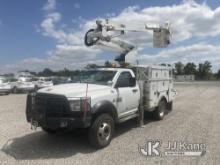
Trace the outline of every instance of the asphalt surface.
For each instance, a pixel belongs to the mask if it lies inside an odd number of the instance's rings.
[[[0,96],[0,164],[30,164],[34,165],[41,164],[67,164],[71,165],[82,164],[84,165],[89,164],[142,164],[155,165],[173,164],[192,165],[196,164],[207,165],[220,165],[220,82],[195,82],[193,83],[177,83],[176,87],[178,94],[174,104],[173,111],[168,114],[162,121],[154,121],[146,116],[144,128],[137,127],[137,120],[132,120],[117,126],[115,136],[111,143],[108,147],[101,150],[94,150],[89,144],[86,136],[86,132],[80,131],[76,131],[72,133],[58,133],[52,136],[45,133],[39,128],[35,131],[30,129],[30,125],[26,123],[25,114],[25,105],[26,95],[22,94],[16,95]],[[169,141],[173,141],[192,143],[201,143],[207,145],[203,156],[194,157],[184,156],[164,156],[164,149]],[[142,155],[139,151],[138,146],[145,146],[146,141],[159,139],[162,143],[160,149],[161,153],[161,157],[151,157]]]

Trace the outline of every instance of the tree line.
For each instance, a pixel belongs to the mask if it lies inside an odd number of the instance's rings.
[[[181,62],[179,62],[175,63],[174,72],[175,75],[195,75],[196,80],[215,80],[220,79],[220,69],[215,73],[212,72],[212,66],[210,62],[208,61],[203,62],[205,63],[199,63],[197,66],[196,64],[192,62],[187,62],[189,63],[184,64]]]
[[[220,80],[220,69],[215,73],[212,72],[212,66],[210,62],[208,61],[203,62],[205,63],[199,63],[197,66],[195,63],[191,62],[184,64],[182,62],[178,62],[174,64],[174,68],[173,71],[174,75],[195,75],[196,80]],[[79,70],[70,70],[66,68],[65,68],[62,70],[54,71],[49,68],[46,68],[39,72],[35,72],[27,70],[23,70],[23,72],[28,72],[33,75],[36,76],[43,76],[47,77],[51,76],[70,77],[77,76],[82,72]],[[104,65],[105,66],[99,66],[95,64],[88,64],[86,67],[85,65],[85,69],[92,69],[100,67],[112,67],[112,63],[108,61],[106,61]],[[169,64],[164,64],[164,63],[160,65],[165,65],[172,66]],[[5,74],[8,75],[10,74]]]
[[[79,70],[70,70],[66,68],[62,69],[64,70],[54,71],[48,68],[46,68],[42,71],[37,73],[38,72],[31,72],[29,71],[30,74],[37,76],[55,76],[68,77],[77,76],[83,71]],[[88,64],[83,68],[88,69],[93,69],[101,67],[107,67],[105,68],[112,67],[112,63],[108,61],[106,61],[104,65],[105,66],[99,66],[95,64],[91,63],[92,64]]]

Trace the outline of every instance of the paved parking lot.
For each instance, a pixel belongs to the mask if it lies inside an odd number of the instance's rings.
[[[209,165],[213,164],[217,165],[220,164],[220,146],[219,142],[220,138],[220,82],[196,82],[192,83],[177,83],[176,88],[178,92],[178,96],[175,101],[174,110],[165,117],[163,121],[156,122],[146,118],[144,128],[138,128],[136,120],[131,120],[116,127],[115,137],[107,148],[100,150],[95,150],[89,146],[85,132],[61,133],[51,136],[38,129],[34,131],[30,129],[30,125],[26,123],[25,114],[25,106],[26,94],[0,96],[0,164],[53,164],[84,164],[155,164],[159,165],[168,164],[198,164]],[[192,143],[202,143],[206,144],[206,152],[204,156],[200,157],[176,157],[172,156],[148,157],[141,155],[138,150],[138,146],[144,146],[148,139],[160,139],[162,142],[161,151],[163,151],[166,143],[169,141],[182,141]]]

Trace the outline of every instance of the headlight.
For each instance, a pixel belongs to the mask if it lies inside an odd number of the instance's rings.
[[[80,99],[78,100],[69,100],[70,108],[71,111],[80,111],[81,109],[81,100]]]
[[[91,98],[89,97],[85,98],[81,97],[82,98],[76,98],[72,99],[74,98],[70,98],[68,99],[69,103],[71,112],[72,111],[85,111],[83,110],[89,111],[90,109],[91,102]]]

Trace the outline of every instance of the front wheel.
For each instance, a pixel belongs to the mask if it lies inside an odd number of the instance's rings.
[[[112,117],[108,114],[102,114],[96,118],[89,130],[89,138],[90,144],[96,148],[100,149],[105,147],[110,144],[113,135],[114,129],[114,121]]]
[[[161,100],[158,105],[158,106],[154,112],[154,118],[157,120],[162,120],[164,118],[167,108],[166,109],[167,105],[167,102],[165,100]]]

